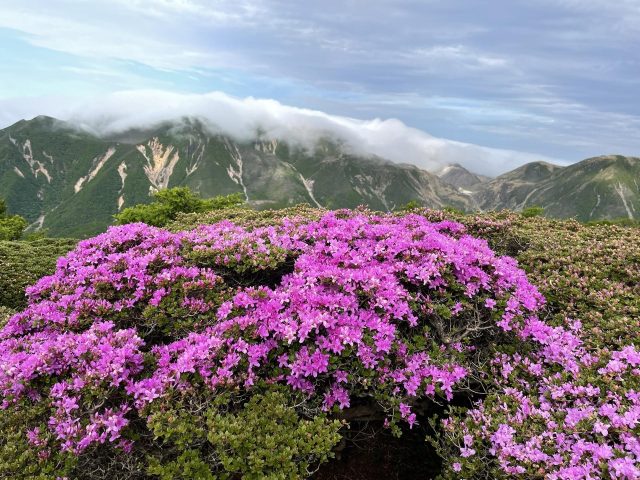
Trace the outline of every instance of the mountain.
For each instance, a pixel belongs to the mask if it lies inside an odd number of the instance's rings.
[[[445,167],[436,173],[440,180],[461,190],[469,192],[471,191],[480,185],[490,180],[490,178],[485,176],[473,173],[461,166],[460,164],[455,163]]]
[[[239,192],[256,208],[276,208],[302,203],[331,208],[365,206],[390,212],[412,200],[431,208],[450,206],[465,210],[519,210],[535,205],[544,207],[547,216],[587,220],[640,217],[640,158],[619,156],[594,157],[566,167],[540,162],[530,163],[492,179],[471,172],[455,163],[433,174],[412,165],[399,164],[374,156],[355,155],[341,142],[326,137],[307,149],[281,139],[264,138],[258,131],[253,141],[239,141],[225,135],[211,133],[200,120],[189,118],[148,129],[129,130],[109,137],[96,135],[54,118],[41,116],[28,121],[24,120],[0,131],[0,197],[6,198],[10,211],[27,217],[33,229],[45,228],[54,236],[84,237],[103,231],[122,208],[151,200],[149,194],[158,189],[184,185],[206,197]]]
[[[325,138],[309,148],[289,144],[282,139],[266,139],[257,133],[255,140],[241,142],[224,135],[211,133],[199,120],[186,118],[179,122],[167,123],[148,130],[130,130],[110,137],[98,136],[51,117],[40,116],[28,121],[24,120],[0,131],[0,196],[6,198],[10,210],[26,217],[32,224],[31,229],[46,228],[51,235],[83,237],[102,231],[112,222],[112,216],[125,207],[150,201],[149,193],[162,188],[185,185],[205,197],[241,191],[250,204],[259,208],[280,207],[303,202],[330,208],[353,207],[364,204],[378,210],[392,210],[414,199],[427,207],[453,206],[464,209],[471,209],[472,199],[435,175],[411,165],[400,165],[378,157],[354,155],[340,142]]]
[[[640,158],[617,155],[590,158],[563,168],[543,162],[530,163],[496,178],[484,184],[473,196],[483,210],[510,209],[518,210],[535,205],[543,207],[547,216],[558,218],[574,217],[582,221],[625,218],[640,219]]]
[[[485,183],[478,191],[474,193],[474,197],[483,210],[498,210],[503,209],[520,210],[532,204],[527,203],[530,199],[529,194],[536,191],[540,183],[550,179],[553,172],[561,168],[555,165],[544,162],[532,162],[515,169]]]

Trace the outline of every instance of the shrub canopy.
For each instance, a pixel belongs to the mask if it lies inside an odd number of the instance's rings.
[[[0,385],[6,408],[24,408],[24,404],[47,405],[46,413],[29,427],[30,443],[47,451],[63,451],[79,457],[105,444],[126,451],[142,448],[155,415],[164,409],[168,398],[199,397],[206,404],[223,393],[250,394],[284,385],[290,397],[301,396],[304,407],[300,418],[325,418],[325,412],[347,408],[354,402],[376,402],[392,424],[401,419],[411,425],[417,420],[412,406],[424,400],[446,399],[482,380],[482,369],[492,340],[553,334],[535,315],[544,300],[511,258],[496,256],[484,241],[464,234],[464,226],[448,221],[433,223],[418,215],[396,217],[349,211],[325,213],[317,222],[294,217],[275,226],[246,229],[225,221],[176,234],[139,223],[110,229],[106,234],[79,243],[78,248],[58,261],[57,272],[28,289],[30,303],[26,310],[13,316],[1,332]],[[207,463],[204,447],[186,445],[213,473],[223,455],[218,449]],[[570,369],[574,358],[561,357],[557,360]],[[231,414],[234,408],[227,403],[222,410]],[[211,416],[217,407],[201,410]]]
[[[17,310],[26,307],[27,303],[25,292],[26,287],[33,284],[43,276],[52,274],[55,270],[58,257],[64,255],[76,246],[77,241],[69,239],[55,239],[50,238],[31,241],[0,241],[0,305]]]
[[[640,389],[640,289],[640,239],[635,228],[609,225],[586,226],[577,222],[530,218],[504,213],[460,218],[471,232],[485,236],[497,250],[517,255],[520,265],[546,297],[545,315],[547,323],[555,326],[556,337],[547,348],[501,354],[494,359],[491,377],[496,383],[488,395],[471,410],[455,409],[451,418],[445,422],[440,440],[446,468],[444,478],[546,478],[553,479],[640,478]],[[558,368],[557,355],[572,355],[577,361],[572,369]],[[443,216],[440,212],[422,211],[427,217],[437,221]]]
[[[170,189],[159,190],[153,194],[153,201],[149,204],[141,204],[126,208],[114,216],[116,224],[120,225],[139,222],[154,226],[164,226],[176,218],[179,213],[200,213],[213,210],[219,210],[241,205],[243,201],[241,194],[234,194],[206,199],[202,199],[187,187],[175,187]]]
[[[7,209],[6,202],[2,199],[0,199],[0,241],[5,240],[16,240],[20,238],[28,225],[27,221],[23,217],[16,215],[9,215]]]
[[[593,227],[509,214],[474,216],[419,210],[397,216],[358,211],[325,212],[301,207],[285,212],[231,212],[233,220],[198,226],[197,215],[180,216],[170,231],[139,224],[111,228],[107,233],[85,241],[58,262],[56,273],[28,289],[29,307],[11,317],[0,332],[0,387],[6,410],[0,416],[0,430],[7,433],[0,442],[0,472],[7,475],[28,472],[31,477],[114,478],[295,478],[307,476],[329,457],[355,411],[377,412],[396,433],[427,421],[437,403],[452,405],[446,416],[432,419],[438,434],[433,440],[444,460],[442,478],[528,478],[573,479],[639,477],[640,355],[637,350],[639,322],[640,237],[629,238],[627,228],[610,226]]]

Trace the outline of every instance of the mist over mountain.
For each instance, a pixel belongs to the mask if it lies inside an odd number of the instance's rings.
[[[328,114],[321,111],[286,106],[274,100],[249,97],[241,99],[219,92],[200,94],[182,94],[156,90],[137,90],[117,92],[89,99],[63,101],[59,99],[29,103],[0,102],[0,119],[7,123],[44,114],[63,120],[84,132],[103,138],[133,131],[151,132],[165,122],[177,124],[185,117],[198,119],[209,133],[226,135],[242,143],[261,138],[286,140],[290,144],[311,149],[321,138],[330,138],[340,143],[344,151],[359,156],[379,156],[397,163],[408,163],[433,172],[453,163],[458,163],[470,171],[492,176],[498,175],[528,162],[542,160],[559,162],[536,154],[487,147],[434,137],[423,131],[408,126],[396,119],[378,119],[364,120]]]
[[[31,120],[23,120],[0,131],[0,190],[11,211],[27,217],[31,230],[46,229],[53,235],[82,237],[102,231],[112,222],[114,214],[128,206],[151,201],[150,193],[160,189],[185,185],[205,197],[240,192],[251,206],[258,208],[277,208],[302,203],[328,208],[352,208],[363,204],[380,211],[394,211],[411,201],[430,208],[454,207],[466,211],[510,209],[519,210],[534,205],[542,206],[549,216],[587,220],[609,218],[636,218],[640,202],[640,162],[638,158],[617,156],[599,157],[565,167],[540,161],[532,162],[494,178],[471,172],[459,163],[453,163],[431,172],[409,163],[398,163],[379,155],[359,152],[342,137],[326,128],[316,130],[291,123],[288,131],[254,125],[253,136],[248,135],[249,123],[236,118],[225,130],[236,130],[238,137],[225,133],[206,119],[189,117],[145,127],[142,120],[124,123],[106,118],[100,123],[84,123],[78,118],[72,123],[45,116],[39,116]],[[444,163],[447,159],[444,148],[435,159]]]
[[[241,192],[252,207],[274,208],[303,203],[330,208],[355,207],[362,204],[381,210],[393,210],[412,200],[431,207],[453,206],[464,209],[471,207],[469,198],[431,173],[409,164],[397,164],[379,156],[355,154],[338,139],[319,136],[312,146],[305,146],[256,132],[252,141],[212,132],[208,125],[198,119],[184,118],[177,122],[165,122],[152,129],[104,130],[100,136],[78,126],[49,117],[41,116],[29,121],[22,121],[0,131],[0,188],[10,208],[29,219],[32,229],[46,228],[54,235],[83,236],[104,230],[112,221],[112,216],[125,207],[150,201],[149,193],[161,189],[185,184],[204,197]]]

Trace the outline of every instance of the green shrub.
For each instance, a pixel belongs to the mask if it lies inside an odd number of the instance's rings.
[[[331,451],[341,438],[338,432],[342,424],[337,420],[329,421],[323,414],[310,419],[303,419],[287,402],[288,398],[284,393],[271,392],[264,395],[254,396],[239,413],[210,414],[208,420],[208,439],[220,457],[225,472],[236,473],[247,479],[277,478],[303,478],[308,476],[314,465],[324,462],[331,456]]]
[[[167,228],[172,231],[190,230],[202,224],[212,224],[224,220],[228,220],[238,225],[251,229],[272,225],[280,224],[286,219],[302,219],[311,221],[319,219],[326,211],[322,209],[312,207],[307,204],[301,204],[293,207],[275,210],[255,210],[241,206],[199,213],[178,214],[175,221],[169,224]]]
[[[422,207],[419,202],[416,201],[416,200],[412,200],[400,207],[399,211],[409,211],[417,209],[422,208]]]
[[[544,208],[539,206],[531,206],[522,210],[521,215],[525,218],[531,218],[536,217],[543,216],[544,212]]]
[[[19,239],[22,235],[27,226],[27,221],[23,217],[16,215],[12,216],[0,217],[0,240],[15,240]]]
[[[187,187],[176,187],[171,189],[161,190],[153,195],[154,199],[152,203],[136,205],[125,209],[114,216],[117,225],[121,225],[131,223],[140,222],[155,226],[164,226],[176,218],[179,213],[200,213],[213,210],[218,210],[240,206],[243,202],[241,194],[235,194],[224,196],[218,196],[208,199],[202,199],[195,194]]]
[[[338,432],[342,426],[342,422],[327,419],[326,415],[317,415],[307,420],[293,406],[294,394],[273,390],[253,396],[245,403],[227,394],[222,394],[213,400],[202,399],[209,407],[194,414],[194,406],[203,404],[184,398],[171,405],[155,408],[148,422],[150,429],[163,446],[149,460],[148,473],[163,480],[196,478],[205,480],[218,478],[267,479],[285,479],[306,478],[321,464],[333,456],[332,450],[341,438]],[[219,465],[218,469],[212,469],[211,465]],[[170,458],[173,452],[177,452],[175,458]]]
[[[453,206],[443,206],[443,211],[450,214],[459,215],[464,215],[464,211],[461,209],[457,207]]]
[[[72,249],[76,245],[76,240],[66,239],[49,239],[36,240],[32,242],[20,241],[0,241],[0,306],[6,307],[18,310],[26,306],[25,288],[34,283],[43,276],[53,273],[58,258]]]
[[[28,224],[26,220],[22,217],[17,215],[9,215],[7,209],[6,202],[2,199],[0,199],[0,240],[16,240],[21,237]]]

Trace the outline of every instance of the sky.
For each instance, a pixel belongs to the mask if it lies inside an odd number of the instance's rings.
[[[190,106],[261,105],[258,112],[272,107],[271,119],[297,112],[292,118],[325,116],[331,124],[348,124],[350,129],[383,125],[387,136],[412,135],[466,148],[472,154],[495,151],[497,160],[478,154],[474,170],[494,174],[534,158],[571,162],[602,154],[640,155],[640,0],[317,0],[0,0],[0,127],[40,114],[93,117],[94,126],[118,106],[131,113],[122,100],[131,99],[136,108],[161,112],[158,105],[170,99],[180,112]],[[488,147],[474,151],[473,144]]]

